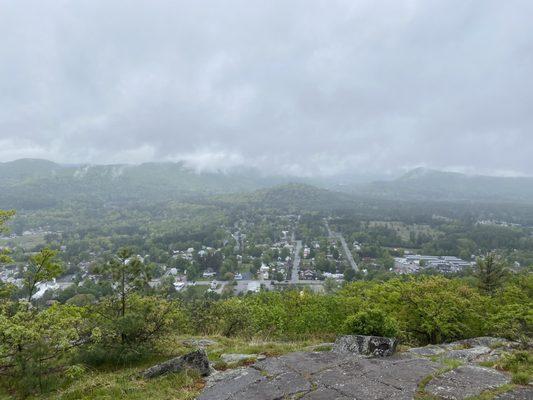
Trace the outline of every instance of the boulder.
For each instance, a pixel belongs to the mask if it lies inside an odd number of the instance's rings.
[[[374,357],[384,357],[393,355],[396,349],[397,343],[397,339],[393,338],[380,337],[376,336],[352,335],[348,335],[339,337],[334,344],[332,351],[341,354],[353,354]]]
[[[169,373],[179,372],[185,369],[190,369],[198,371],[203,376],[208,376],[211,372],[207,354],[204,349],[200,349],[181,356],[153,366],[147,369],[140,374],[143,378],[148,379],[160,376]]]

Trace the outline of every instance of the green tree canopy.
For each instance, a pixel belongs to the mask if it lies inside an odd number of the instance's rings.
[[[497,290],[502,285],[502,281],[505,275],[505,267],[503,262],[493,253],[489,253],[485,258],[477,260],[475,271],[475,274],[478,280],[478,285],[481,291],[490,295],[494,295]]]
[[[57,251],[45,248],[38,253],[30,257],[29,263],[23,274],[24,287],[27,293],[27,299],[31,302],[39,284],[49,281],[59,276],[63,270],[61,265],[57,259]]]

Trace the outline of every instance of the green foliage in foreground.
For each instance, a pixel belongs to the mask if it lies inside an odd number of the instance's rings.
[[[518,339],[530,337],[533,325],[532,300],[533,277],[526,275],[517,277],[503,285],[496,296],[489,296],[461,280],[441,277],[420,277],[407,280],[392,280],[385,283],[357,282],[348,284],[333,294],[320,294],[304,291],[267,292],[215,301],[207,296],[191,301],[171,301],[139,290],[128,295],[124,314],[121,296],[108,296],[89,306],[57,305],[40,310],[25,303],[14,303],[4,300],[0,309],[0,372],[3,376],[2,383],[18,393],[27,394],[46,390],[56,380],[62,381],[75,366],[132,365],[155,352],[160,344],[174,334],[219,335],[243,339],[262,338],[299,341],[308,339],[329,340],[349,329],[354,333],[389,335],[396,334],[406,344],[437,343],[484,335],[495,335]]]
[[[393,320],[398,329],[400,338],[405,342],[413,344],[437,343],[482,335],[497,335],[517,339],[530,335],[533,326],[532,299],[531,295],[533,278],[529,276],[522,276],[503,286],[497,296],[487,296],[461,280],[438,277],[420,277],[407,280],[392,280],[385,283],[357,282],[347,284],[340,290],[332,295],[317,294],[307,291],[267,292],[219,301],[199,300],[186,304],[187,314],[195,316],[189,320],[189,329],[200,334],[217,334],[249,337],[264,336],[282,339],[297,339],[320,336],[333,336],[344,331],[347,318],[361,312],[376,310],[380,318]]]
[[[112,372],[86,372],[84,378],[76,381],[71,385],[62,390],[47,396],[50,400],[108,399],[124,399],[133,400],[162,399],[191,400],[195,398],[203,386],[201,378],[191,370],[176,374],[167,375],[149,382],[134,378],[139,369],[135,368],[126,368]]]
[[[28,301],[30,302],[37,289],[37,285],[40,283],[50,281],[60,275],[62,271],[62,266],[56,259],[57,251],[45,248],[38,253],[30,257],[28,266],[23,275],[24,285],[25,290],[28,296]]]

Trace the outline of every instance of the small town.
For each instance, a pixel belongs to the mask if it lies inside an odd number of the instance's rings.
[[[470,262],[454,256],[439,256],[414,254],[408,249],[393,249],[394,253],[403,252],[403,257],[392,257],[393,264],[375,257],[363,256],[364,243],[356,241],[348,245],[343,235],[332,231],[326,218],[320,227],[327,236],[318,236],[304,242],[296,237],[299,214],[275,217],[277,227],[282,229],[273,233],[274,242],[251,242],[250,237],[255,237],[254,224],[247,221],[240,221],[235,225],[247,228],[234,231],[224,228],[227,233],[221,248],[203,245],[199,248],[191,247],[181,250],[173,250],[168,254],[169,264],[157,263],[155,277],[149,282],[154,289],[166,284],[177,292],[197,286],[202,290],[219,294],[230,293],[234,295],[265,290],[275,290],[290,286],[306,287],[315,291],[323,291],[326,280],[331,285],[340,284],[357,276],[363,277],[373,270],[384,270],[393,274],[416,274],[426,270],[447,274],[458,273],[475,265],[475,255]],[[99,253],[93,252],[88,254],[88,258],[75,264],[67,262],[68,267],[65,274],[50,281],[39,283],[34,298],[39,299],[44,297],[50,301],[61,291],[73,285],[82,285],[85,280],[97,284],[103,277],[94,271],[94,267],[99,261]],[[20,247],[17,243],[28,243],[38,248],[40,239],[61,235],[41,228],[7,236],[0,237],[0,249],[8,249],[15,254],[21,253],[28,257],[34,254],[29,247]],[[0,279],[22,288],[24,283],[22,277],[27,266],[20,262],[5,265],[0,273]],[[131,256],[145,263],[153,257],[149,254]],[[58,249],[64,253],[68,246],[62,243]]]
[[[533,0],[269,0],[0,0],[0,400],[533,400]]]

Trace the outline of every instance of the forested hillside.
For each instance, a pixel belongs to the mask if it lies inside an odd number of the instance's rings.
[[[201,377],[192,373],[171,374],[159,380],[146,380],[138,375],[145,367],[191,350],[184,344],[199,338],[213,340],[219,344],[208,351],[209,360],[219,371],[242,365],[223,362],[222,353],[250,353],[270,356],[309,348],[347,333],[398,337],[403,347],[442,343],[477,336],[492,335],[510,339],[527,349],[532,332],[533,203],[519,202],[409,199],[395,200],[388,195],[337,192],[302,183],[290,183],[244,174],[198,174],[178,164],[145,164],[138,166],[64,166],[40,160],[25,160],[0,165],[0,211],[0,223],[0,398],[69,399],[87,398],[162,399],[193,399],[205,385]],[[461,268],[438,270],[419,261],[412,272],[401,270],[401,262],[418,253],[440,262],[459,257]],[[518,385],[531,377],[530,353],[524,351],[503,366]]]
[[[5,208],[34,209],[57,206],[63,202],[73,200],[90,200],[110,202],[160,201],[172,199],[182,199],[202,195],[248,191],[271,185],[280,182],[279,178],[264,178],[252,171],[225,173],[198,173],[187,168],[181,163],[149,163],[138,165],[86,165],[72,166],[56,164],[48,161],[27,159],[6,163],[0,163],[0,205]]]
[[[295,177],[269,176],[252,169],[232,170],[227,172],[199,173],[189,169],[180,163],[148,163],[137,165],[62,165],[44,160],[25,159],[0,164],[0,205],[5,208],[34,209],[56,206],[64,201],[87,199],[98,201],[122,203],[126,202],[161,201],[194,198],[224,194],[239,194],[228,198],[229,203],[237,201],[292,208],[332,208],[339,209],[352,207],[356,200],[362,201],[370,199],[396,201],[469,202],[525,204],[533,204],[533,178],[520,178],[476,176],[422,169],[416,169],[392,181],[378,181],[369,184],[347,185],[338,185],[335,177],[318,179],[307,179]],[[328,191],[310,186],[337,188]],[[254,194],[241,196],[256,190],[261,190]]]
[[[352,189],[353,192],[373,197],[403,200],[450,201],[516,202],[533,203],[533,177],[498,177],[475,175],[469,175],[451,172],[445,172],[422,168],[417,168],[394,180],[377,182],[370,184],[359,185]]]

